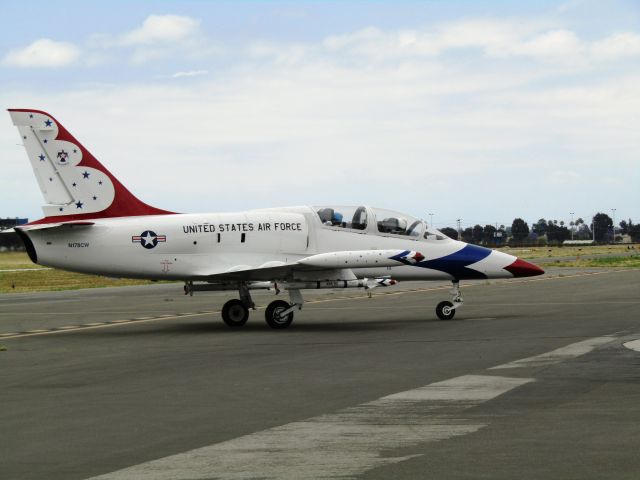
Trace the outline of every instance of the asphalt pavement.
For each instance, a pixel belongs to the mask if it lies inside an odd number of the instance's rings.
[[[0,296],[0,373],[0,479],[102,479],[291,478],[492,478],[621,478],[638,479],[640,472],[640,353],[622,345],[640,337],[640,270],[552,270],[548,276],[462,285],[465,304],[450,322],[435,319],[435,304],[449,297],[446,283],[409,283],[376,292],[371,299],[358,290],[308,292],[307,303],[288,330],[270,330],[263,320],[264,307],[274,294],[255,294],[257,309],[243,329],[228,329],[219,318],[219,309],[230,294],[210,293],[183,296],[180,284]]]

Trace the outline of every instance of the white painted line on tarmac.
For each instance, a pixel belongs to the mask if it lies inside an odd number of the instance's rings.
[[[69,326],[68,328],[60,327],[54,327],[48,330],[36,330],[16,333],[4,334],[0,334],[4,339],[19,338],[35,336],[61,334],[73,331],[77,331],[113,327],[115,327],[126,324],[138,324],[170,319],[177,318],[194,317],[204,315],[204,313],[199,313],[197,314],[189,315],[179,314],[171,316],[155,317],[145,317],[141,319],[128,319],[116,320],[102,323],[92,324],[86,324],[74,326]],[[219,313],[214,311],[206,313]]]
[[[103,325],[87,326],[79,326],[78,330],[83,329],[111,327],[115,327],[121,324],[137,323],[158,321],[176,318],[193,317],[208,314],[215,314],[220,312],[214,311],[200,311],[200,312],[181,314],[138,317],[124,321],[111,321]],[[545,276],[541,278],[527,279],[512,279],[498,280],[497,282],[501,284],[535,282],[571,278],[612,273],[618,273],[624,271],[636,271],[640,269],[627,269],[625,270],[608,270],[600,272],[591,272],[579,273],[562,277],[556,276]],[[383,298],[389,296],[401,295],[450,289],[450,286],[437,286],[435,287],[410,289],[388,292],[379,292],[373,295],[373,299]],[[5,339],[39,335],[61,334],[65,332],[55,328],[35,333],[29,332],[23,332],[6,334],[0,334]],[[350,300],[371,300],[371,298],[365,295],[357,296],[343,296],[326,299],[307,300],[306,304],[314,304]],[[480,283],[461,285],[461,288],[475,287],[481,285]],[[263,310],[265,306],[260,306],[255,310]],[[511,368],[499,366],[494,368]],[[61,301],[76,301],[71,299]],[[506,305],[504,304],[496,303],[495,305]],[[523,303],[513,305],[527,305]],[[533,303],[533,305],[539,305],[539,303]],[[10,313],[12,316],[16,313]]]
[[[390,449],[409,448],[422,443],[439,441],[472,433],[484,427],[488,424],[465,418],[464,411],[535,380],[528,378],[513,378],[479,375],[465,375],[404,392],[383,397],[377,400],[346,409],[269,429],[179,454],[144,463],[93,478],[93,480],[152,480],[241,479],[309,479],[354,478],[371,469],[404,461],[419,455],[393,456]]]
[[[468,402],[476,404],[492,399],[516,387],[534,380],[532,379],[513,378],[478,375],[467,375],[432,384],[419,388],[386,396],[379,400],[423,401],[451,401]]]
[[[631,341],[623,344],[626,348],[640,352],[640,339],[638,340]]]
[[[40,315],[47,316],[52,316],[56,315],[60,316],[65,315],[73,315],[78,314],[78,311],[63,311],[49,312],[45,311],[39,312],[24,311],[24,309],[20,309],[22,310],[7,312],[0,312],[0,315],[9,315],[14,316],[20,314],[32,316]],[[91,314],[110,315],[135,315],[141,313],[138,311],[112,311],[97,310],[90,312]]]
[[[0,270],[0,272],[16,272],[35,271],[42,271],[53,270],[53,268],[24,268],[22,269],[4,269]]]
[[[592,338],[565,346],[549,352],[500,365],[492,367],[488,370],[534,367],[547,366],[578,357],[592,351],[597,347],[616,340],[616,336],[609,335],[605,336]]]

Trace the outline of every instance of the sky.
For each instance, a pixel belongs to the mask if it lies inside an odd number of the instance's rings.
[[[597,211],[640,222],[640,4],[636,1],[397,1],[283,2],[141,1],[113,2],[77,1],[39,2],[3,2],[0,24],[0,105],[4,108],[37,108],[53,115],[140,199],[155,206],[177,212],[217,212],[292,205],[369,205],[402,211],[429,220],[437,227],[482,224],[509,224],[518,216],[530,223],[540,218],[570,221],[571,217],[589,219]],[[18,135],[7,114],[0,114],[0,217],[40,218],[43,200]]]

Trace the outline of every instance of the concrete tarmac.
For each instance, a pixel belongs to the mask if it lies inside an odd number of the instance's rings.
[[[205,293],[185,298],[179,284],[0,296],[0,376],[0,479],[173,478],[456,478],[634,478],[640,474],[640,353],[623,347],[623,343],[640,338],[640,270],[561,271],[547,276],[521,280],[471,283],[462,290],[466,302],[451,322],[435,319],[434,305],[449,296],[446,283],[401,284],[399,288],[375,291],[372,299],[358,291],[322,291],[305,294],[309,301],[288,330],[276,331],[267,328],[260,307],[242,330],[225,328],[217,312],[230,294]],[[253,298],[263,308],[273,296],[261,293]]]

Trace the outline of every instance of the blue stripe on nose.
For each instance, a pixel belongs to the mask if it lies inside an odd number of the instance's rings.
[[[467,268],[467,266],[473,264],[482,260],[491,254],[492,250],[475,245],[467,244],[464,248],[447,256],[430,260],[426,260],[413,264],[401,258],[410,251],[406,251],[391,258],[407,265],[438,270],[449,274],[458,280],[467,279],[487,279],[486,275],[473,269]]]

